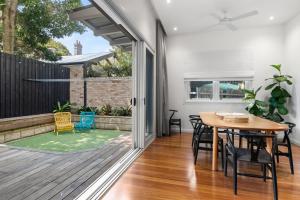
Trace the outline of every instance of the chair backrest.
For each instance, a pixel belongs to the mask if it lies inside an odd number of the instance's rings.
[[[71,118],[72,116],[70,112],[58,112],[54,114],[55,123],[58,124],[67,124],[71,123]]]
[[[296,126],[296,124],[289,122],[284,122],[284,124],[288,125],[289,128],[288,133],[289,134],[293,132],[293,130]]]
[[[200,140],[204,132],[205,133],[211,133],[211,131],[207,125],[205,124],[200,120],[197,121],[195,125],[196,135],[198,138]]]
[[[246,137],[250,140],[251,148],[251,160],[253,160],[257,159],[257,156],[260,150],[265,149],[265,144],[264,144],[266,139],[271,138],[272,140],[272,148],[271,153],[272,157],[274,157],[277,144],[277,135],[275,134],[268,134],[257,132],[252,132],[248,131],[250,132],[243,132],[242,136]],[[236,148],[234,145],[234,137],[235,135],[240,136],[240,133],[238,132],[234,132],[227,130],[227,143],[228,147],[234,152],[230,152],[232,153],[236,152]],[[254,149],[253,142],[255,139],[259,142],[257,143],[256,144],[256,149]]]
[[[195,119],[196,117],[196,119],[200,118],[200,115],[189,115],[190,120],[191,119]]]
[[[171,110],[173,109],[169,110],[171,113],[172,111],[172,113],[169,119],[170,121],[172,119],[176,112],[179,112],[176,110]]]
[[[197,126],[200,124],[198,123],[202,123],[202,120],[199,118],[192,118],[189,120],[195,132],[197,128]]]
[[[81,112],[80,115],[80,122],[83,124],[87,124],[89,125],[94,124],[95,120],[95,112]]]

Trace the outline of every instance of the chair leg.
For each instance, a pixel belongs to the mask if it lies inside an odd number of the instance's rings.
[[[196,165],[198,154],[199,147],[199,143],[197,140],[194,144],[194,164]]]
[[[192,148],[194,144],[195,131],[194,129],[192,139]]]
[[[247,141],[247,149],[250,149],[250,143],[248,138]]]
[[[227,176],[227,172],[228,158],[228,153],[226,147],[225,148],[225,157],[224,170],[224,176],[228,177]]]
[[[182,131],[181,128],[181,121],[179,125],[180,131],[180,136]]]
[[[266,169],[266,164],[263,164],[263,172],[264,182],[266,182],[266,173],[267,175],[266,171],[267,167]]]
[[[195,166],[197,162],[198,152],[198,148],[197,146],[195,150],[194,161]]]
[[[237,195],[237,161],[235,157],[233,157],[233,178],[234,182],[233,180],[234,188],[234,194]]]
[[[239,140],[239,148],[243,147],[242,146],[242,137],[240,135]]]
[[[221,140],[221,144],[219,145],[221,145],[220,149],[221,153],[220,151],[221,155],[222,167],[223,171],[224,169],[224,151],[223,140]]]
[[[276,155],[277,163],[279,163],[279,149],[277,144],[276,149]]]
[[[195,156],[196,152],[195,154],[196,150],[195,148],[196,146],[196,142],[197,141],[193,140],[193,146],[192,144],[193,148],[192,147],[194,158]]]
[[[276,168],[275,161],[273,158],[272,167],[272,174],[273,184],[274,200],[278,200],[278,192],[277,181]]]
[[[291,174],[294,174],[294,167],[293,162],[292,149],[291,144],[288,138],[288,150],[289,160],[290,166]]]
[[[169,136],[171,136],[171,125],[169,123]]]

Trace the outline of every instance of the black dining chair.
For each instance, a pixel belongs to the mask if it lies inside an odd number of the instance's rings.
[[[284,122],[285,125],[286,123],[289,127],[289,130],[288,130],[284,132],[284,136],[282,140],[280,142],[278,138],[276,149],[276,154],[278,164],[279,162],[279,156],[283,156],[288,157],[290,166],[291,174],[294,174],[293,156],[292,153],[292,147],[289,136],[293,131],[293,130],[296,125],[296,124],[288,122]],[[283,151],[278,148],[280,147],[284,147],[288,150],[287,151]]]
[[[194,163],[196,166],[199,150],[212,151],[213,139],[213,129],[210,127],[202,123],[203,122],[199,120],[195,125],[196,127],[196,131],[195,135],[193,139],[193,143]],[[218,137],[218,151],[222,160],[222,168],[224,168],[224,154],[223,139],[220,137]],[[205,147],[201,145],[205,144]],[[196,122],[192,122],[190,123],[194,123]],[[193,119],[190,120],[193,121]]]
[[[180,136],[181,134],[181,119],[179,118],[174,118],[175,113],[179,112],[176,110],[169,110],[171,113],[171,115],[169,119],[169,132],[171,136],[171,127],[174,126],[178,126],[180,130]]]
[[[254,139],[250,137],[249,136],[249,135],[254,134],[260,133],[261,132],[257,132],[245,130],[240,130],[239,133],[239,147],[240,149],[243,145],[243,139],[246,139],[247,145],[248,150],[250,147],[251,142],[253,144],[251,145],[258,146],[256,145],[261,143],[259,142],[261,142],[259,138],[254,138]]]
[[[225,158],[224,175],[227,176],[227,171],[228,163],[230,163],[233,169],[233,182],[234,194],[237,195],[237,175],[250,176],[250,177],[263,178],[265,182],[267,178],[267,170],[271,171],[273,183],[274,199],[277,200],[278,198],[277,180],[275,160],[277,142],[277,138],[275,134],[265,134],[257,132],[251,133],[247,135],[243,133],[250,141],[250,148],[243,148],[235,147],[234,142],[234,136],[240,136],[239,133],[232,132],[227,130],[227,142],[225,145]],[[238,173],[238,162],[245,162],[262,165],[262,175],[256,175],[248,173]],[[271,152],[267,152],[265,142],[268,139],[272,139],[272,148]],[[254,140],[261,141],[255,145],[253,145]]]
[[[202,122],[201,117],[200,119],[200,115],[189,115],[189,120],[193,128],[192,143],[192,147],[193,145],[194,137],[195,137],[197,129],[197,124],[198,122]]]

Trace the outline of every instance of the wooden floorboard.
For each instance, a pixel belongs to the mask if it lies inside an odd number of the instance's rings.
[[[43,152],[13,148],[4,147],[0,147],[0,200],[24,200],[41,199],[45,200],[52,199],[64,199],[74,197],[79,194],[90,184],[95,180],[110,167],[114,164],[114,162],[127,153],[131,148],[131,143],[130,136],[124,134],[124,136],[116,138],[100,148],[88,151],[75,153],[57,153]]]
[[[231,169],[229,166],[229,177],[225,177],[220,167],[218,172],[211,171],[211,152],[200,152],[197,165],[194,165],[191,147],[191,134],[175,134],[170,137],[158,138],[133,164],[102,199],[106,200],[194,200],[202,199],[204,200],[255,200],[259,199],[272,200],[273,196],[272,181],[268,180],[265,184],[262,179],[238,176],[238,196],[233,195],[233,185],[231,173]],[[287,158],[282,158],[277,167],[279,198],[281,200],[298,200],[300,195],[300,148],[293,145],[295,175],[291,175]],[[241,165],[239,170],[247,170],[249,166]],[[259,170],[257,166],[251,166],[251,171]]]

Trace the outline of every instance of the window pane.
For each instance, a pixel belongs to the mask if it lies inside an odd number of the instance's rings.
[[[191,81],[190,84],[190,99],[212,99],[213,97],[213,82],[211,81]]]
[[[241,90],[245,88],[245,81],[220,81],[220,99],[242,99],[244,96],[244,92]]]

